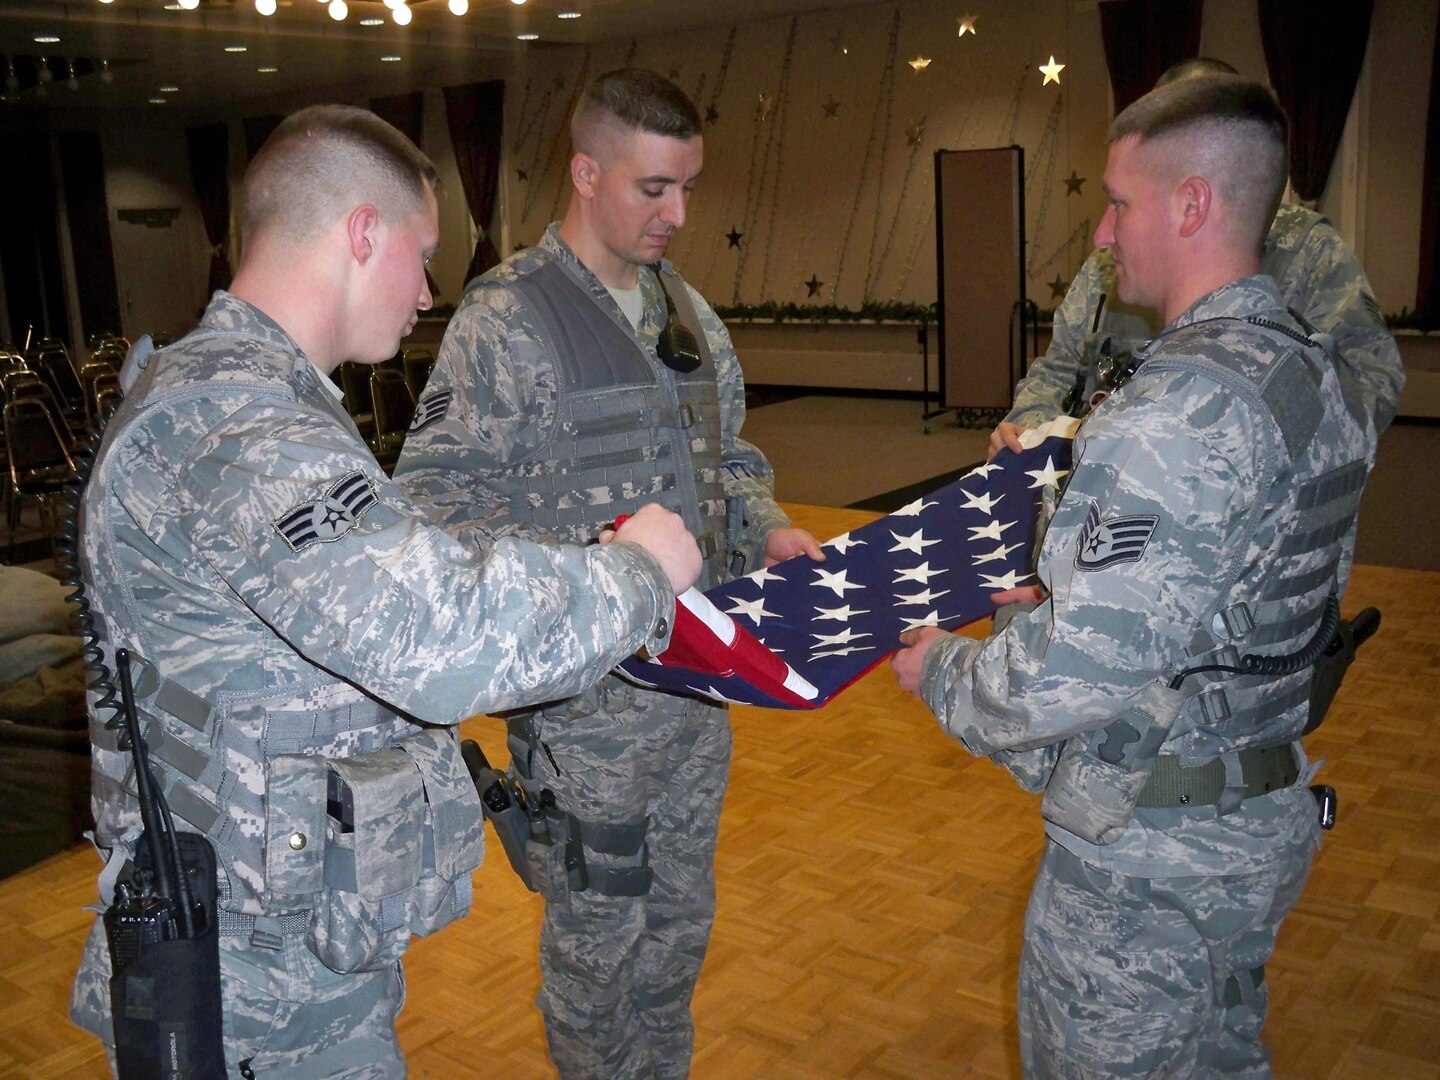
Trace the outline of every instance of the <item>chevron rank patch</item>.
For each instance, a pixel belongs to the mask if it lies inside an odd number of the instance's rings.
[[[417,404],[409,433],[419,432],[443,419],[446,415],[453,396],[453,389],[443,389],[421,397]]]
[[[1080,571],[1095,572],[1117,564],[1140,560],[1159,522],[1158,517],[1149,515],[1133,515],[1101,520],[1097,503],[1093,502],[1078,538],[1075,565]]]
[[[299,504],[274,521],[274,526],[292,550],[297,553],[316,543],[330,543],[342,537],[379,501],[372,481],[362,471],[356,470],[344,475],[331,486],[320,500]]]

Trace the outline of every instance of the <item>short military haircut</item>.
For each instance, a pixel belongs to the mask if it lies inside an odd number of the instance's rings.
[[[606,133],[615,130],[626,132],[642,131],[686,141],[700,134],[702,129],[701,119],[694,105],[678,86],[652,71],[638,68],[626,68],[599,75],[586,88],[571,120],[572,147],[575,151],[593,154]]]
[[[438,178],[434,165],[406,136],[369,110],[344,105],[316,105],[294,112],[280,123],[250,163],[245,175],[240,203],[240,222],[244,241],[269,233],[296,244],[317,237],[355,207],[369,202],[384,216],[404,219],[424,208],[425,192],[436,187]]]
[[[1106,142],[1110,144],[1133,137],[1146,147],[1156,168],[1169,171],[1177,183],[1189,175],[1201,175],[1208,181],[1227,206],[1237,242],[1261,244],[1284,192],[1288,173],[1287,118],[1270,90],[1259,82],[1241,76],[1224,74],[1184,79],[1153,90],[1126,108],[1113,122]]]
[[[1156,89],[1183,80],[1196,77],[1225,74],[1234,75],[1238,74],[1237,70],[1229,64],[1221,60],[1205,57],[1196,57],[1178,61],[1163,72],[1155,84]]]

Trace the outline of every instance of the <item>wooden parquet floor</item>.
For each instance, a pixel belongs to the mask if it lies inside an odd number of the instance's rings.
[[[1018,1078],[1013,998],[1023,909],[1042,839],[1038,802],[988,763],[970,758],[881,668],[826,708],[809,714],[735,709],[735,754],[719,849],[719,918],[697,995],[695,1077],[728,1080]],[[1361,566],[1352,580],[1346,611],[1374,603],[1384,611],[1383,630],[1362,652],[1326,725],[1307,741],[1312,756],[1329,759],[1321,778],[1339,789],[1339,818],[1267,972],[1273,1003],[1267,1030],[1278,1077],[1295,1080],[1440,1079],[1440,631],[1440,574]],[[409,997],[399,1025],[414,1077],[457,1078],[498,1074],[516,1080],[551,1076],[534,1007],[539,902],[520,887],[495,843],[476,877],[476,906],[462,923],[414,946],[407,961]],[[104,1077],[103,1054],[65,1018],[68,989],[94,897],[95,856],[77,848],[0,883],[0,1077]],[[828,537],[871,517],[860,512],[795,507],[796,522]],[[465,725],[496,761],[504,758],[501,725],[482,717]]]

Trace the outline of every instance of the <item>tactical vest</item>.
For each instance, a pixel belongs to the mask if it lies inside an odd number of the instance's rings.
[[[524,298],[555,361],[558,387],[557,416],[546,443],[487,482],[509,499],[512,514],[541,526],[561,541],[586,543],[617,517],[654,501],[679,514],[699,541],[706,562],[701,588],[722,582],[726,547],[726,500],[722,482],[720,409],[713,357],[683,280],[664,269],[665,285],[683,323],[694,333],[701,355],[701,366],[689,373],[675,372],[638,345],[623,317],[604,311],[561,263],[536,250],[533,265],[508,284]]]
[[[423,728],[316,665],[295,682],[258,691],[199,695],[161,674],[127,635],[123,613],[133,600],[125,586],[125,556],[115,543],[111,517],[126,513],[110,494],[114,461],[147,411],[195,394],[194,383],[180,382],[125,401],[110,425],[86,490],[83,547],[88,596],[97,616],[98,648],[112,673],[115,647],[134,648],[136,704],[156,781],[178,825],[203,833],[213,842],[221,867],[221,933],[248,936],[256,946],[279,948],[283,936],[305,934],[307,944],[326,965],[339,972],[378,969],[399,959],[411,934],[426,935],[467,912],[471,901],[471,874],[484,853],[480,809],[452,728]],[[101,882],[105,901],[136,842],[140,820],[132,758],[96,708],[98,691],[90,691],[93,784],[98,816],[95,842],[112,853]],[[299,392],[236,366],[205,392],[287,397]],[[164,380],[165,364],[151,363],[144,381]]]
[[[1359,394],[1343,365],[1292,324],[1252,317],[1245,320],[1218,318],[1188,325],[1163,336],[1142,351],[1147,372],[1190,371],[1220,383],[1252,406],[1260,445],[1257,498],[1222,576],[1217,603],[1195,635],[1186,666],[1232,662],[1240,653],[1277,657],[1300,652],[1316,633],[1329,596],[1339,594],[1341,556],[1354,530],[1361,494],[1370,468],[1368,420]],[[1197,674],[1201,689],[1190,697],[1166,748],[1191,766],[1242,749],[1282,745],[1298,737],[1305,726],[1311,674],[1309,667],[1285,676]],[[1235,331],[1237,324],[1250,327],[1254,347],[1241,353],[1232,349],[1202,357],[1207,343]]]

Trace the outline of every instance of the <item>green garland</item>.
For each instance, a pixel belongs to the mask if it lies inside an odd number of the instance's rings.
[[[759,304],[741,304],[715,307],[716,313],[725,321],[747,321],[766,320],[776,322],[897,322],[919,324],[925,323],[932,324],[938,320],[936,304],[923,305],[890,301],[865,303],[858,308],[841,307],[834,305],[804,305],[788,302],[767,301]]]

